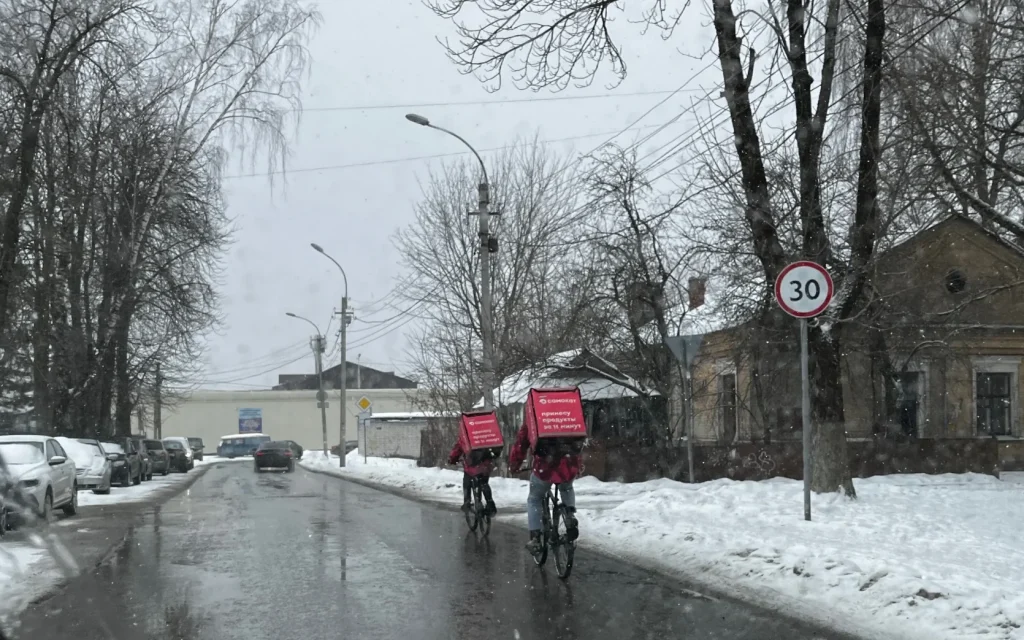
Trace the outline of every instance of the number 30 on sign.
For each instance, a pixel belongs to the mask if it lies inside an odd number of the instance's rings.
[[[822,313],[828,306],[832,299],[834,291],[832,278],[824,267],[812,261],[798,261],[787,266],[781,271],[775,283],[775,297],[782,310],[794,317],[804,319],[815,317]]]

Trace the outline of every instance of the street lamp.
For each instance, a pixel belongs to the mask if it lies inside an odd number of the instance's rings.
[[[494,371],[492,311],[491,296],[490,254],[498,252],[497,239],[491,236],[489,229],[489,219],[492,214],[489,210],[489,184],[486,166],[479,153],[464,138],[449,130],[431,123],[426,117],[416,114],[406,114],[406,119],[415,124],[438,130],[458,139],[471,151],[479,162],[482,173],[482,180],[478,186],[478,210],[470,213],[479,216],[480,259],[481,295],[481,334],[483,345],[483,380],[485,409],[490,410],[494,408],[493,390],[495,385],[492,379]]]
[[[304,321],[312,325],[316,332],[316,337],[313,348],[318,386],[317,398],[319,407],[321,411],[321,416],[323,436],[323,445],[325,458],[329,459],[329,449],[327,433],[326,410],[326,395],[323,387],[322,364],[322,356],[325,346],[324,338],[318,326],[312,321],[307,318],[290,312],[286,312],[286,316]]]
[[[346,467],[346,457],[345,445],[346,441],[347,385],[347,326],[350,320],[348,313],[348,282],[347,275],[343,267],[319,245],[315,243],[309,243],[312,248],[329,259],[337,266],[343,277],[344,289],[343,297],[341,298],[340,361],[340,438],[339,450],[340,467]]]

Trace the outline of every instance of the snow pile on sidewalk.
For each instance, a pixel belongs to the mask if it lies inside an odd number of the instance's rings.
[[[975,474],[930,476],[920,474],[857,479],[858,500],[853,501],[834,495],[813,498],[813,522],[802,520],[802,483],[784,479],[755,482],[716,481],[694,485],[662,480],[631,484],[607,483],[584,477],[576,483],[582,530],[581,544],[688,577],[709,587],[847,629],[858,629],[873,636],[937,640],[941,638],[1000,640],[1024,638],[1024,487],[1017,475],[1006,474],[1005,480]],[[410,460],[361,458],[355,451],[346,456],[347,468],[339,469],[337,456],[326,460],[321,452],[308,452],[300,463],[304,467],[396,488],[439,503],[461,502],[461,471],[419,468]],[[493,477],[491,482],[500,512],[521,511],[526,495],[525,481]],[[503,517],[522,523],[521,514]]]
[[[99,496],[91,491],[80,491],[79,496],[79,506],[107,505],[118,503],[138,502],[149,501],[161,492],[173,490],[177,486],[194,479],[195,470],[188,473],[173,472],[164,477],[158,473],[153,475],[153,479],[145,481],[138,485],[133,485],[129,487],[113,486],[109,494]],[[201,461],[195,461],[195,469],[210,465],[221,460],[214,457],[208,457]]]
[[[47,547],[40,545],[18,544],[10,542],[10,536],[0,540],[0,629],[8,630],[10,623],[9,617],[27,606],[29,602],[59,580],[60,574],[51,560]]]

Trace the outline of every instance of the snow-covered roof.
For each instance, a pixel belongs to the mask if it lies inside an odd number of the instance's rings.
[[[451,418],[458,417],[459,413],[451,412],[425,411],[420,411],[416,412],[396,412],[371,414],[367,419],[378,420],[406,420],[432,418]]]
[[[611,362],[585,349],[575,349],[550,355],[543,363],[505,378],[499,387],[494,390],[494,401],[499,406],[524,403],[531,388],[577,386],[584,400],[612,399],[638,396],[637,390],[641,390],[650,395],[657,395],[656,391],[650,390],[638,381],[622,372]],[[483,407],[482,399],[474,406]]]
[[[28,442],[43,443],[51,439],[51,436],[33,435],[29,435],[8,435],[0,436],[0,442]]]

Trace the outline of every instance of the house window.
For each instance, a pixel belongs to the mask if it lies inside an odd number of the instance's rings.
[[[1007,436],[1011,434],[1011,424],[1012,374],[1003,372],[977,372],[976,377],[976,402],[977,430],[979,435],[1000,436]]]
[[[723,440],[726,442],[733,442],[736,436],[737,422],[737,398],[736,375],[732,373],[720,375],[719,407],[721,412],[723,429]]]
[[[919,418],[922,411],[921,392],[922,387],[921,383],[922,373],[915,371],[907,371],[899,375],[898,379],[899,387],[899,396],[897,400],[897,405],[900,427],[902,434],[909,437],[916,437],[918,433]]]

